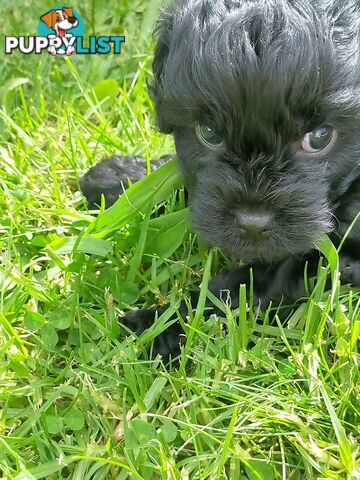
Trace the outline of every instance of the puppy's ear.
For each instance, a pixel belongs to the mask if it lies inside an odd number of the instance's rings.
[[[52,27],[55,23],[54,15],[55,16],[56,16],[56,12],[53,10],[52,10],[47,13],[41,16],[40,19],[40,20],[46,24],[48,28],[52,28]]]
[[[73,11],[72,8],[66,7],[65,6],[62,10],[65,12],[68,17],[74,17]]]
[[[163,77],[164,69],[169,53],[169,46],[170,38],[173,22],[173,15],[169,12],[163,12],[158,21],[156,31],[158,37],[154,55],[153,66],[154,81],[152,85],[149,86],[151,96],[155,106],[156,114],[156,124],[159,130],[163,133],[172,133],[173,129],[167,120],[165,111],[163,85]]]

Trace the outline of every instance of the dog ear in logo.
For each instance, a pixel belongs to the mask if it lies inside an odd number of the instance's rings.
[[[57,15],[55,10],[52,10],[45,14],[40,17],[40,20],[46,24],[48,28],[52,28],[53,25],[55,25],[56,19],[56,15]]]
[[[69,19],[75,18],[73,12],[72,8],[66,7],[65,7],[61,10],[68,16],[68,20]]]

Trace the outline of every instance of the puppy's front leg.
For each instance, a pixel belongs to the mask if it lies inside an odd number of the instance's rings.
[[[56,35],[51,34],[49,35],[48,36],[50,46],[48,47],[48,51],[51,55],[55,56],[57,53],[55,46],[52,43],[56,37]]]
[[[259,305],[265,309],[271,301],[276,305],[282,304],[286,305],[292,303],[306,294],[304,283],[304,270],[305,264],[309,257],[292,257],[283,262],[271,264],[259,263],[252,265],[247,265],[240,268],[221,273],[215,276],[211,281],[209,285],[209,289],[216,297],[230,300],[232,309],[239,308],[239,293],[240,285],[244,284],[250,287],[250,279],[252,270],[253,282],[254,306]],[[224,297],[224,290],[227,296],[228,297]]]
[[[254,301],[255,305],[259,304],[265,308],[271,300],[276,304],[290,304],[306,294],[304,284],[304,268],[307,257],[297,258],[293,257],[281,263],[268,265],[264,264],[248,265],[218,274],[209,282],[209,291],[218,298],[222,300],[230,301],[232,310],[239,306],[239,289],[241,284],[250,285],[250,272],[252,268],[254,281]],[[179,352],[179,345],[184,342],[184,333],[179,322],[175,322],[172,326],[157,337],[154,343],[153,355],[160,354],[164,356],[175,355]],[[163,313],[163,309],[153,309],[136,310],[119,319],[125,326],[139,335],[152,325],[156,317]],[[222,312],[214,306],[211,301],[207,299],[205,316],[215,313],[221,316]],[[182,302],[179,309],[179,313],[185,321],[188,314],[188,308],[186,302]],[[190,299],[190,306],[195,310],[198,300],[199,292],[191,292]]]
[[[174,356],[178,354],[180,345],[184,340],[184,333],[178,321],[169,327],[166,331],[156,337],[154,342],[152,354],[154,358],[159,354],[164,357]],[[138,336],[140,335],[154,323],[155,319],[161,315],[164,311],[162,308],[149,308],[151,309],[135,310],[120,318],[120,322],[128,329],[134,332]],[[185,318],[185,312],[186,306],[184,302],[180,308],[180,312]]]

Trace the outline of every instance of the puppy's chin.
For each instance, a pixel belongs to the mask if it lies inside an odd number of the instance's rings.
[[[301,248],[298,248],[294,245],[291,249],[288,244],[286,245],[280,246],[280,242],[273,240],[258,243],[243,241],[240,238],[239,241],[227,244],[223,244],[220,248],[228,252],[234,260],[240,261],[244,263],[274,263],[283,261],[292,256],[301,256],[308,252],[314,248],[314,242],[304,242],[301,246]]]

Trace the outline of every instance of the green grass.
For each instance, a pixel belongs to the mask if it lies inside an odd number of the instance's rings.
[[[175,166],[171,163],[128,190],[128,194],[111,209],[97,216],[88,210],[75,186],[80,175],[102,158],[117,152],[144,155],[148,160],[173,151],[172,140],[154,131],[154,113],[145,87],[151,64],[151,32],[159,4],[158,0],[117,2],[111,8],[104,1],[73,3],[83,16],[88,33],[125,33],[127,37],[122,57],[73,57],[69,60],[43,56],[2,55],[0,175],[0,479],[110,479],[309,480],[313,479],[360,479],[359,438],[358,342],[360,330],[360,291],[338,284],[337,251],[326,241],[321,247],[330,267],[319,267],[318,278],[309,287],[309,297],[296,305],[287,326],[269,323],[269,312],[258,312],[246,303],[245,287],[240,288],[241,305],[237,312],[222,304],[223,318],[202,318],[208,278],[229,262],[218,250],[209,251],[187,227],[183,193],[174,196],[173,189],[182,187]],[[147,354],[155,335],[164,329],[189,289],[201,283],[202,289],[197,311],[184,325],[188,338],[177,363],[165,365],[160,358],[149,360]],[[44,5],[38,0],[7,3],[0,5],[0,24],[4,34],[34,34]],[[120,311],[155,304],[171,306],[140,339],[120,335],[117,318]],[[333,277],[332,292],[325,291],[326,275]],[[157,205],[165,204],[165,213],[157,214]]]

